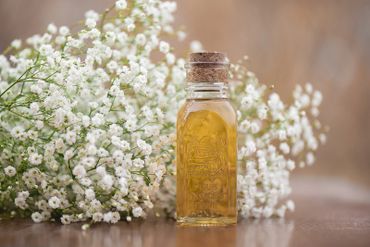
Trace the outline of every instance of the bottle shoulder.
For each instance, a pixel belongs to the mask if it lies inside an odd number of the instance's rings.
[[[236,117],[236,113],[231,103],[228,99],[208,99],[196,100],[188,99],[180,108],[178,112],[178,121],[184,121],[188,118],[191,113],[202,111],[208,111],[213,112],[220,116],[223,120],[232,125],[236,125],[237,120]]]

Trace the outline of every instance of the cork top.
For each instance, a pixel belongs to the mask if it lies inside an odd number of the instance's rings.
[[[228,82],[228,68],[229,62],[226,55],[224,53],[216,52],[198,52],[196,53],[191,53],[189,57],[189,61],[186,67],[187,69],[187,81],[192,82]]]
[[[191,53],[189,57],[189,64],[203,63],[219,65],[226,65],[228,64],[228,60],[226,55],[224,53],[216,52],[198,52],[194,53]]]

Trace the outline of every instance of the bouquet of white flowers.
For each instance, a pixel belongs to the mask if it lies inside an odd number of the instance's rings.
[[[65,224],[78,221],[106,222],[114,223],[121,219],[131,221],[132,217],[146,217],[150,211],[163,210],[171,216],[174,212],[175,190],[175,159],[174,155],[175,127],[177,107],[185,99],[184,84],[184,59],[176,57],[166,37],[176,36],[181,40],[186,35],[181,31],[175,31],[171,25],[176,3],[157,0],[139,0],[131,1],[119,0],[101,15],[93,11],[87,11],[83,29],[72,34],[67,26],[58,27],[50,23],[45,34],[30,37],[23,46],[20,40],[13,41],[0,57],[0,213],[6,216],[30,216],[36,222],[58,219]],[[273,215],[283,216],[286,210],[294,210],[293,201],[282,201],[290,192],[289,175],[296,165],[302,167],[314,163],[314,152],[326,138],[317,119],[322,95],[308,84],[303,88],[298,85],[293,94],[294,102],[290,105],[284,104],[276,93],[260,83],[240,62],[231,66],[232,89],[231,97],[238,111],[239,133],[238,205],[240,214],[247,217],[269,217]],[[193,49],[199,49],[199,43],[193,43]]]

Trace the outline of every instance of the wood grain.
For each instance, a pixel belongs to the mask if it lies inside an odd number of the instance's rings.
[[[98,224],[86,231],[81,231],[81,224],[73,224],[65,226],[55,223],[47,223],[35,224],[28,220],[0,221],[0,246],[26,247],[42,247],[51,246],[55,247],[70,246],[106,247],[121,246],[148,247],[157,246],[163,247],[172,246],[186,247],[197,246],[246,246],[250,247],[265,246],[281,247],[296,246],[302,247],[309,246],[370,246],[370,197],[368,191],[347,183],[312,177],[313,178],[299,178],[294,181],[295,192],[293,196],[297,205],[296,212],[283,219],[240,220],[237,226],[216,228],[189,228],[177,227],[174,221],[162,219],[150,219],[146,221],[138,221],[130,223],[120,222],[116,225]]]

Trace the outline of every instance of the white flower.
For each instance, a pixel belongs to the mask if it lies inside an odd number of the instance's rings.
[[[257,110],[258,117],[262,120],[267,118],[267,108],[264,106],[260,106]]]
[[[67,150],[64,154],[64,160],[66,161],[70,160],[73,156],[74,154],[73,149],[71,149]]]
[[[54,26],[56,25],[52,23],[48,25],[47,30],[48,32],[52,34],[56,34],[57,30],[58,30],[56,26]]]
[[[111,61],[107,64],[107,69],[108,67],[109,71],[113,73],[113,72],[117,70],[118,66],[117,62],[113,60]],[[115,93],[112,93],[113,96],[118,96],[113,94]],[[112,91],[112,88],[111,89]]]
[[[326,142],[326,135],[322,133],[319,135],[320,142],[323,144],[327,143]]]
[[[130,148],[130,144],[126,141],[124,140],[120,140],[120,138],[115,136],[112,136],[111,139],[112,144],[116,146],[124,151],[129,149]]]
[[[16,206],[22,209],[26,209],[28,206],[26,202],[26,198],[18,197],[16,199],[15,197],[14,203]]]
[[[110,223],[112,219],[112,212],[107,212],[109,213],[105,213],[103,216],[104,223],[105,222]]]
[[[292,149],[292,153],[293,155],[297,155],[303,150],[305,145],[303,141],[302,140],[298,140],[298,141],[294,143]]]
[[[136,42],[139,46],[144,46],[146,42],[146,38],[144,34],[140,33],[136,36],[135,40]]]
[[[11,166],[6,166],[8,167],[4,168],[4,171],[7,176],[12,177],[16,175],[16,170],[15,168]]]
[[[94,222],[99,222],[103,220],[103,214],[101,212],[97,212],[93,214],[93,218],[92,216]]]
[[[24,128],[21,126],[18,126],[14,127],[11,131],[11,135],[16,138],[19,138],[24,132]]]
[[[95,193],[93,189],[91,188],[89,188],[85,190],[85,195],[88,200],[92,200],[95,199]]]
[[[144,167],[144,163],[145,163],[142,159],[136,158],[135,160],[134,158],[133,165],[138,168],[143,168]]]
[[[61,223],[66,225],[71,223],[72,221],[72,217],[69,215],[63,215],[61,218]]]
[[[33,221],[36,223],[40,223],[41,222],[43,218],[41,214],[38,212],[33,212],[31,216]]]
[[[248,141],[247,141],[246,145],[246,149],[247,155],[250,155],[254,153],[255,151],[256,153],[256,146],[254,142],[255,141],[250,140]]]
[[[178,40],[181,41],[185,40],[186,36],[186,33],[182,31],[178,31],[177,34]]]
[[[166,54],[166,59],[167,63],[171,65],[175,63],[176,59],[177,58],[173,55],[175,54],[169,53]]]
[[[29,157],[28,159],[30,163],[34,165],[38,165],[42,163],[43,157],[42,155],[36,153],[32,153]]]
[[[65,26],[61,26],[59,29],[59,31],[60,35],[65,36],[67,36],[70,32],[69,28]]]
[[[283,143],[281,143],[279,147],[281,151],[285,154],[288,154],[290,151],[290,149],[289,145],[285,142]]]
[[[132,32],[135,28],[134,20],[133,19],[128,17],[127,19],[126,17],[124,22],[126,26],[126,28],[128,32]]]
[[[286,203],[286,208],[290,211],[294,211],[295,207],[295,205],[293,201],[292,200],[288,200]]]
[[[82,119],[82,123],[85,128],[87,128],[90,124],[90,118],[87,116],[83,116]]]
[[[286,164],[286,165],[288,169],[289,170],[293,170],[295,167],[295,162],[291,160],[288,160]]]
[[[307,165],[313,165],[315,161],[315,158],[312,152],[308,152],[310,153],[307,153],[306,157],[306,161]]]
[[[42,92],[42,88],[35,84],[33,85],[31,85],[30,90],[32,92],[36,94],[41,94]]]
[[[87,20],[86,18],[85,24],[87,27],[91,29],[95,27],[96,25],[96,20],[92,19],[93,18],[88,18]]]
[[[92,155],[90,156],[96,155],[97,151],[97,147],[93,144],[87,146],[87,150],[86,150],[88,155]]]
[[[106,171],[105,167],[101,166],[100,166],[96,168],[96,173],[103,177],[104,176],[106,175]]]
[[[254,134],[258,133],[260,130],[260,124],[257,122],[252,122],[250,125],[251,132]]]
[[[132,209],[132,213],[134,217],[138,217],[142,216],[143,211],[141,207],[138,206]]]
[[[279,131],[278,129],[277,136],[278,134],[278,139],[281,141],[286,140],[287,136],[287,134],[285,130],[284,129],[280,129]]]
[[[190,43],[190,48],[191,52],[199,52],[203,51],[203,49],[202,45],[200,41],[195,40]]]
[[[312,102],[312,106],[315,106],[316,107],[320,105],[322,101],[322,99],[323,97],[321,92],[319,91],[315,91],[313,95]]]
[[[109,156],[109,152],[105,149],[103,148],[99,148],[99,150],[97,152],[98,157],[102,158],[103,157],[108,157]]]
[[[114,182],[112,176],[107,174],[105,175],[104,175],[101,181],[104,189],[106,190],[110,190],[112,187]]]
[[[311,113],[314,117],[318,117],[320,113],[320,112],[317,107],[313,107],[312,109],[311,107]]]
[[[150,155],[152,152],[152,147],[144,141],[139,139],[138,141],[137,139],[137,144],[140,149],[143,153],[143,154],[148,155]]]
[[[168,43],[164,41],[160,41],[159,45],[159,49],[162,53],[167,54],[169,52],[170,48],[169,44]]]
[[[67,144],[71,145],[75,143],[76,141],[77,135],[75,131],[69,131],[66,133],[66,137],[65,137]]]
[[[59,198],[55,196],[51,197],[48,201],[48,205],[52,208],[55,209],[60,207],[60,204],[61,202]]]
[[[74,173],[72,174],[79,178],[82,178],[86,176],[86,171],[83,165],[76,165],[73,169],[72,173]]]
[[[14,39],[11,43],[11,46],[16,49],[19,49],[20,48],[22,43],[21,40],[17,39],[15,41]]]
[[[85,13],[85,18],[88,19],[92,19],[96,21],[100,20],[99,19],[99,13],[97,13],[97,12],[93,10],[90,10]]]
[[[241,99],[241,104],[245,109],[249,109],[253,106],[254,102],[254,99],[249,95],[245,96]]]
[[[274,111],[278,111],[282,110],[284,106],[283,105],[283,104],[280,99],[279,95],[275,93],[274,93],[270,95],[268,102],[269,107]]]
[[[117,212],[112,212],[112,216],[110,222],[114,224],[118,222],[120,219],[120,214]]]
[[[103,114],[97,113],[91,120],[92,124],[95,126],[99,126],[105,123],[104,116]]]
[[[127,4],[126,0],[118,0],[117,2],[116,0],[115,6],[118,10],[122,10],[127,8]]]

